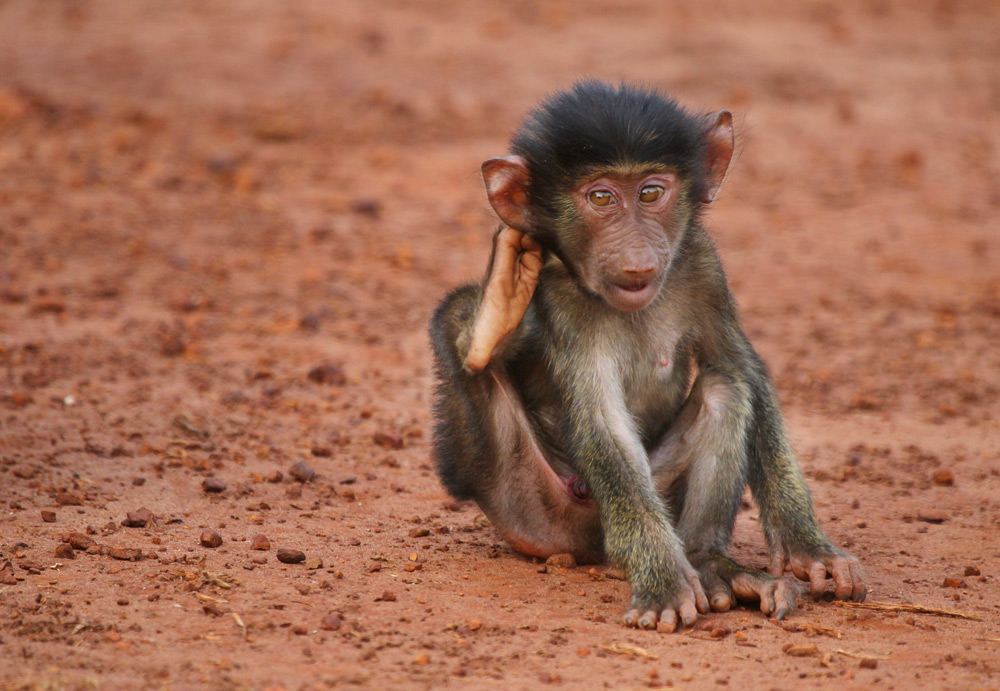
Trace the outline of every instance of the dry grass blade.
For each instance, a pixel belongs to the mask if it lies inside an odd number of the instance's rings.
[[[841,649],[837,649],[831,652],[838,654],[857,659],[889,659],[889,654],[873,654],[875,653],[867,654],[854,653]]]
[[[962,612],[919,605],[872,602],[868,603],[860,603],[841,601],[833,601],[836,606],[883,611],[904,612],[952,617],[975,621],[982,621],[982,617]]]
[[[237,625],[241,628],[243,637],[245,640],[247,637],[247,629],[246,625],[238,613],[232,611],[231,615]]]
[[[602,650],[615,654],[642,658],[652,660],[659,660],[658,656],[640,647],[628,644],[621,644],[615,643],[613,644],[600,646]]]
[[[198,563],[200,575],[204,585],[213,585],[225,589],[229,589],[233,588],[235,583],[224,580],[223,574],[215,574],[210,572],[205,568],[207,559],[203,558]]]

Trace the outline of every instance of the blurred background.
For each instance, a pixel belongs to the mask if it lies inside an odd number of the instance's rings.
[[[417,512],[444,497],[428,464],[429,353],[424,324],[446,289],[482,275],[494,222],[478,174],[481,160],[505,153],[507,136],[537,100],[581,77],[634,81],[660,88],[694,110],[731,109],[737,116],[739,152],[721,197],[707,216],[754,342],[773,368],[793,435],[827,521],[863,498],[868,526],[898,519],[934,502],[976,518],[944,543],[920,543],[931,553],[966,554],[998,520],[1000,428],[1000,10],[993,0],[902,0],[677,2],[589,0],[281,2],[258,0],[0,0],[0,471],[27,467],[0,496],[13,510],[0,547],[9,553],[16,535],[35,535],[36,510],[54,491],[79,485],[73,474],[126,481],[153,461],[177,431],[177,416],[228,441],[220,463],[245,454],[244,475],[305,456],[344,472],[374,468],[392,448],[397,465],[371,482],[416,487],[406,506]],[[168,478],[101,495],[105,506],[133,509],[157,494],[183,506],[199,494]],[[866,562],[898,550],[872,532],[845,538]],[[345,504],[339,519],[396,521],[393,505],[359,517]],[[320,362],[331,367],[312,380],[305,375]]]

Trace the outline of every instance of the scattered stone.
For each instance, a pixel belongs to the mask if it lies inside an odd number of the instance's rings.
[[[142,559],[142,552],[139,548],[107,547],[107,555],[115,559],[129,561],[138,561]]]
[[[69,544],[61,543],[55,549],[55,557],[63,559],[75,559],[75,551]]]
[[[252,558],[252,563],[260,565],[267,563],[267,557],[264,555],[257,555]]]
[[[220,493],[225,491],[227,487],[226,483],[217,478],[206,478],[202,483],[202,488],[205,493]]]
[[[340,629],[342,624],[342,620],[340,616],[336,614],[328,614],[321,619],[320,628],[327,631],[336,631]]]
[[[425,653],[418,653],[414,658],[414,663],[420,665],[427,665],[430,661],[429,656]]]
[[[968,577],[971,576],[980,576],[981,572],[979,568],[975,566],[966,566],[964,572],[964,576]]]
[[[41,510],[41,517],[44,522],[51,523],[56,522],[57,516],[55,512],[50,510]]]
[[[292,630],[293,634],[298,635],[305,635],[309,632],[306,626],[300,625],[295,625]]]
[[[943,579],[942,587],[950,588],[965,588],[966,586],[964,579],[958,578],[947,577]]]
[[[269,473],[266,477],[266,481],[273,484],[280,483],[283,478],[283,474],[280,470],[276,470]]]
[[[798,657],[807,657],[818,656],[819,652],[816,645],[797,645],[789,643],[782,646],[782,651],[791,656]]]
[[[299,550],[281,548],[278,549],[276,554],[278,561],[287,564],[297,564],[303,562],[306,558],[304,553]]]
[[[552,555],[545,561],[546,565],[560,568],[569,569],[576,567],[576,561],[572,554],[565,553]]]
[[[954,485],[954,476],[952,471],[948,469],[940,469],[934,473],[933,479],[935,483],[940,486],[950,486]]]
[[[316,457],[322,457],[324,458],[331,457],[333,452],[331,447],[327,446],[313,445],[310,450],[312,455]]]
[[[312,332],[318,331],[320,324],[320,318],[318,314],[314,313],[309,313],[302,316],[299,321],[299,328],[305,331]]]
[[[173,426],[184,432],[190,436],[200,439],[208,439],[210,436],[210,432],[194,424],[190,419],[183,415],[177,415],[172,422]]]
[[[375,601],[377,602],[381,601],[386,602],[392,602],[397,600],[396,594],[391,591],[385,591],[381,596],[376,598]]]
[[[55,499],[56,503],[61,506],[81,506],[83,503],[84,497],[78,493],[63,492],[56,493]]]
[[[342,366],[330,364],[323,364],[313,367],[308,374],[308,379],[316,383],[335,386],[344,386],[347,382],[347,378]]]
[[[136,487],[145,485],[146,478],[139,476],[141,477],[136,477],[132,479],[131,484]]]
[[[298,461],[288,471],[290,476],[295,480],[299,482],[306,483],[310,482],[314,479],[316,474],[315,470],[304,461]]]
[[[63,541],[69,544],[73,549],[80,550],[86,550],[91,547],[96,545],[96,542],[86,534],[78,532],[72,532],[63,537]]]
[[[0,585],[16,585],[18,582],[14,574],[13,565],[8,559],[0,568]]]
[[[122,597],[117,600],[117,604],[120,606],[126,606],[129,604],[129,600],[126,598]]]
[[[948,519],[948,515],[944,510],[938,509],[926,508],[920,510],[917,516],[918,520],[929,523],[936,524],[942,523]]]
[[[400,435],[383,431],[377,431],[372,435],[372,439],[375,444],[383,448],[397,450],[404,448],[404,440]]]
[[[379,200],[372,198],[358,198],[351,202],[350,208],[353,212],[373,218],[378,218],[381,212],[381,204]]]
[[[200,542],[202,546],[209,548],[217,548],[222,544],[223,540],[221,536],[214,530],[205,530],[200,537]]]
[[[128,512],[126,518],[122,521],[122,525],[126,527],[146,527],[153,519],[153,513],[147,508],[142,508],[135,511]]]
[[[859,667],[863,669],[876,669],[878,665],[877,659],[873,658],[862,658],[859,663]]]
[[[430,530],[426,528],[414,528],[409,531],[409,537],[414,538],[418,538],[425,537],[430,535]]]
[[[322,559],[318,557],[311,557],[305,560],[305,567],[310,570],[314,570],[322,568],[323,564]]]
[[[270,549],[270,542],[266,535],[258,534],[253,537],[251,544],[251,550],[266,551]]]

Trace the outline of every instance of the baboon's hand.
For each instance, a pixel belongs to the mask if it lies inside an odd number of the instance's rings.
[[[537,284],[543,261],[541,248],[535,240],[508,226],[497,235],[493,266],[485,288],[481,304],[473,328],[470,347],[465,363],[468,370],[478,371],[484,369],[488,364],[495,348],[503,339],[517,328],[529,304]]]
[[[668,632],[673,632],[680,623],[685,626],[691,626],[697,619],[697,614],[710,612],[709,604],[698,573],[685,559],[680,569],[680,578],[669,595],[659,598],[652,598],[634,592],[632,602],[622,618],[625,626],[643,629],[656,629],[658,623],[663,623]],[[634,591],[637,585],[634,581],[633,585]]]
[[[828,573],[834,578],[836,599],[862,602],[868,593],[862,568],[857,558],[831,545],[830,549],[814,555],[790,551],[780,544],[771,548],[768,570],[772,575],[781,576],[788,566],[799,579],[809,582],[811,593],[814,599],[819,599],[823,594]]]

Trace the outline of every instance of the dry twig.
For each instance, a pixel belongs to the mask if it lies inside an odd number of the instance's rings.
[[[981,617],[963,612],[912,604],[901,604],[876,602],[864,603],[841,601],[833,601],[836,606],[883,611],[904,612],[952,617],[975,621],[982,621]]]
[[[613,643],[613,644],[600,646],[602,650],[615,654],[642,658],[652,660],[658,660],[658,656],[644,649],[634,645]]]

